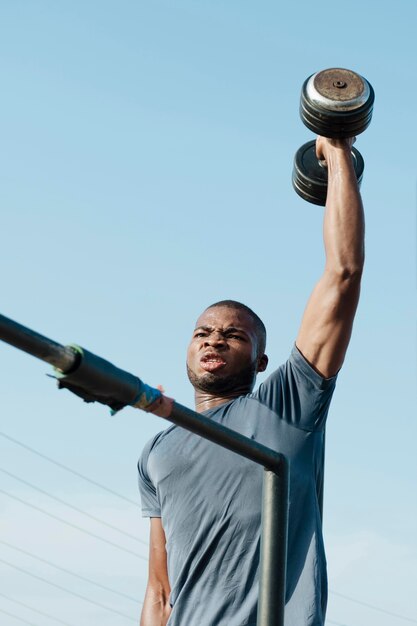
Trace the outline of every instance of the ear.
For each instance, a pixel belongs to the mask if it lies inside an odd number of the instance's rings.
[[[265,354],[258,358],[257,373],[263,372],[266,370],[268,363],[268,358],[266,354]]]

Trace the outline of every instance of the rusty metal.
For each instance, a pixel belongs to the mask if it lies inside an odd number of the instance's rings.
[[[367,80],[353,71],[341,68],[331,68],[316,73],[307,78],[302,87],[300,102],[300,115],[303,122],[309,129],[319,135],[334,138],[343,138],[357,136],[367,128],[371,121],[374,101],[374,90]]]

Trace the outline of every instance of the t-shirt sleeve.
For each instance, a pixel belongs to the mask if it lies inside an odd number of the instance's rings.
[[[161,517],[161,509],[156,489],[148,473],[148,461],[150,453],[158,436],[158,435],[147,443],[143,450],[138,462],[138,482],[141,499],[142,511],[142,517]]]
[[[259,401],[278,414],[280,418],[299,428],[311,431],[324,429],[330,403],[335,387],[337,376],[326,379],[316,372],[303,356],[298,349],[294,346],[288,361],[279,368],[261,385],[256,393]]]

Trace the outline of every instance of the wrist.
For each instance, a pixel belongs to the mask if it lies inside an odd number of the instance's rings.
[[[317,158],[320,160],[325,160],[328,162],[332,160],[351,158],[351,151],[355,138],[348,138],[340,139],[323,137],[319,136],[316,141],[316,148]]]
[[[325,160],[325,163],[329,177],[333,174],[346,172],[344,173],[354,174],[354,165],[351,146],[331,146],[328,150],[323,150],[321,158]]]

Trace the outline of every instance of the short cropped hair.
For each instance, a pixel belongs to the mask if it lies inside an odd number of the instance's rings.
[[[244,312],[251,318],[254,323],[258,342],[258,355],[261,356],[264,354],[266,346],[266,327],[258,315],[246,305],[240,302],[233,300],[222,300],[208,306],[206,310],[217,307],[223,307]]]

